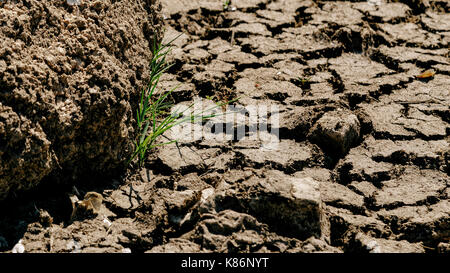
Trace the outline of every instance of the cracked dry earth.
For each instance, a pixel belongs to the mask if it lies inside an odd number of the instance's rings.
[[[78,188],[81,193],[91,190],[101,192],[104,198],[102,210],[97,217],[69,223],[70,205],[65,203],[67,196],[39,201],[19,208],[22,218],[10,215],[9,237],[0,238],[0,250],[9,251],[19,240],[27,252],[357,252],[450,252],[449,147],[450,63],[449,58],[450,24],[449,1],[352,1],[234,0],[225,12],[221,1],[163,0],[163,10],[166,21],[166,41],[183,33],[176,41],[169,60],[175,64],[162,79],[161,85],[168,88],[181,84],[171,97],[177,103],[189,103],[197,97],[223,101],[239,97],[240,117],[234,127],[245,126],[247,136],[255,132],[256,124],[242,122],[246,106],[263,105],[275,110],[266,115],[268,132],[258,131],[271,137],[278,131],[279,143],[275,150],[265,146],[261,140],[247,137],[220,142],[208,138],[186,139],[178,135],[179,144],[164,146],[150,156],[144,170],[132,172],[125,177],[95,188],[85,185]],[[416,76],[429,69],[435,70],[434,76],[422,80]],[[53,217],[53,224],[46,223],[45,211]],[[221,124],[213,119],[209,124],[213,130]],[[278,124],[270,124],[272,115],[278,117]]]

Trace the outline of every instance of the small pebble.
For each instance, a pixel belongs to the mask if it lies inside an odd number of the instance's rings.
[[[80,5],[81,4],[81,0],[67,0],[67,4],[70,5]]]
[[[122,253],[132,253],[130,248],[124,248],[123,250],[122,248]]]
[[[368,4],[373,6],[377,6],[381,5],[381,0],[368,0],[368,2],[367,0]]]
[[[201,196],[201,203],[205,203],[208,198],[213,194],[214,194],[214,188],[208,188],[203,190],[202,189]]]
[[[13,247],[12,252],[13,253],[23,253],[25,252],[25,248],[23,244],[22,245],[22,240],[18,240],[20,241]]]
[[[103,221],[105,227],[108,228],[113,224],[107,219],[109,218],[105,218]]]
[[[370,250],[372,249],[378,245],[376,241],[369,241],[371,242],[367,243],[366,247],[368,247],[366,248]]]
[[[96,89],[92,88],[91,88],[88,90],[89,94],[95,94],[99,93]]]
[[[368,243],[367,242],[366,249],[371,253],[381,253],[381,248],[376,241],[373,240]]]
[[[76,241],[75,240],[71,240],[67,243],[66,248],[68,250],[72,252],[70,253],[79,253],[81,252],[81,248],[80,244]]]

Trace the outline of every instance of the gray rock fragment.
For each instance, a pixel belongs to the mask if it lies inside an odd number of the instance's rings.
[[[313,142],[318,144],[321,148],[335,156],[340,157],[348,153],[349,149],[356,144],[360,136],[360,124],[357,116],[348,110],[339,109],[335,111],[325,113],[316,123],[309,133],[308,138]]]

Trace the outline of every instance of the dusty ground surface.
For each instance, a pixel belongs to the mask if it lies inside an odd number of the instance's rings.
[[[144,170],[130,172],[126,176],[94,186],[88,181],[77,188],[81,196],[88,191],[98,191],[105,197],[98,217],[69,222],[71,209],[67,194],[43,188],[32,202],[12,204],[3,214],[0,224],[0,251],[10,251],[17,242],[27,252],[328,252],[450,252],[449,145],[450,65],[448,47],[450,36],[449,2],[443,1],[370,1],[354,2],[275,0],[234,0],[225,12],[221,1],[163,0],[167,26],[166,40],[182,33],[170,58],[175,64],[161,84],[168,87],[182,83],[172,98],[177,102],[189,102],[196,96],[221,100],[240,97],[239,105],[246,107],[258,104],[275,105],[279,116],[279,150],[268,149],[260,141],[245,139],[218,143],[207,139],[185,141],[159,149],[149,158]],[[426,69],[435,69],[435,76],[423,79],[415,77]]]

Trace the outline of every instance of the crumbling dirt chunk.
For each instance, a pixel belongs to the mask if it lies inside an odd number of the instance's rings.
[[[362,181],[366,180],[371,182],[378,183],[389,178],[393,170],[393,166],[390,164],[382,162],[377,162],[368,157],[364,155],[358,154],[363,149],[355,149],[355,151],[350,154],[342,161],[338,165],[338,170],[337,168],[339,183],[346,184],[352,181]],[[369,163],[371,165],[367,167]]]
[[[382,253],[424,253],[425,251],[420,243],[410,243],[405,240],[399,241],[383,239],[379,238],[375,239],[363,234],[364,233],[358,233],[355,237],[352,247],[355,249],[351,250],[355,252]]]
[[[89,216],[97,215],[100,212],[102,204],[103,199],[102,195],[96,192],[89,192],[85,194],[84,199],[80,201],[76,201],[76,199],[71,200],[72,202],[73,210],[70,219],[73,220]]]
[[[259,176],[253,176],[248,179],[238,184],[231,185],[227,183],[222,183],[214,194],[204,206],[207,206],[207,210],[220,211],[227,209],[231,209],[255,215],[261,221],[267,224],[281,234],[295,237],[303,239],[313,235],[319,238],[325,236],[327,232],[326,229],[327,224],[322,211],[322,202],[320,195],[319,182],[309,177],[305,178],[298,178],[289,176],[284,174],[279,171],[268,171]]]
[[[308,136],[311,141],[317,143],[328,153],[333,157],[341,157],[348,153],[349,149],[353,146],[356,145],[360,137],[360,124],[356,115],[348,111],[339,108],[338,110],[325,113],[315,124]]]
[[[413,168],[408,168],[397,177],[391,180],[385,181],[382,182],[382,190],[374,194],[375,206],[386,207],[394,207],[402,205],[409,205],[425,203],[426,201],[435,202],[439,199],[440,194],[447,186],[448,181],[447,176],[439,172],[432,170],[420,170]]]
[[[405,206],[389,210],[381,210],[377,213],[383,221],[387,223],[392,227],[392,231],[400,238],[405,239],[411,242],[422,242],[431,247],[435,247],[440,242],[445,242],[450,237],[449,230],[449,212],[450,204],[448,200],[444,200],[432,205],[410,206]]]
[[[159,1],[81,1],[80,5],[70,6],[64,1],[34,1],[6,1],[0,8],[0,86],[2,90],[0,97],[0,155],[2,163],[0,169],[0,200],[10,193],[33,188],[46,177],[71,182],[81,178],[117,175],[122,170],[129,154],[134,132],[132,127],[136,97],[148,76],[148,61],[151,57],[150,40],[159,35],[160,29]]]
[[[192,242],[188,240],[184,239],[174,238],[176,239],[170,239],[168,243],[161,245],[155,247],[148,251],[145,252],[147,253],[196,253],[201,252],[201,248],[199,245]]]
[[[438,248],[438,252],[441,253],[450,253],[450,244],[448,243],[439,243]]]

